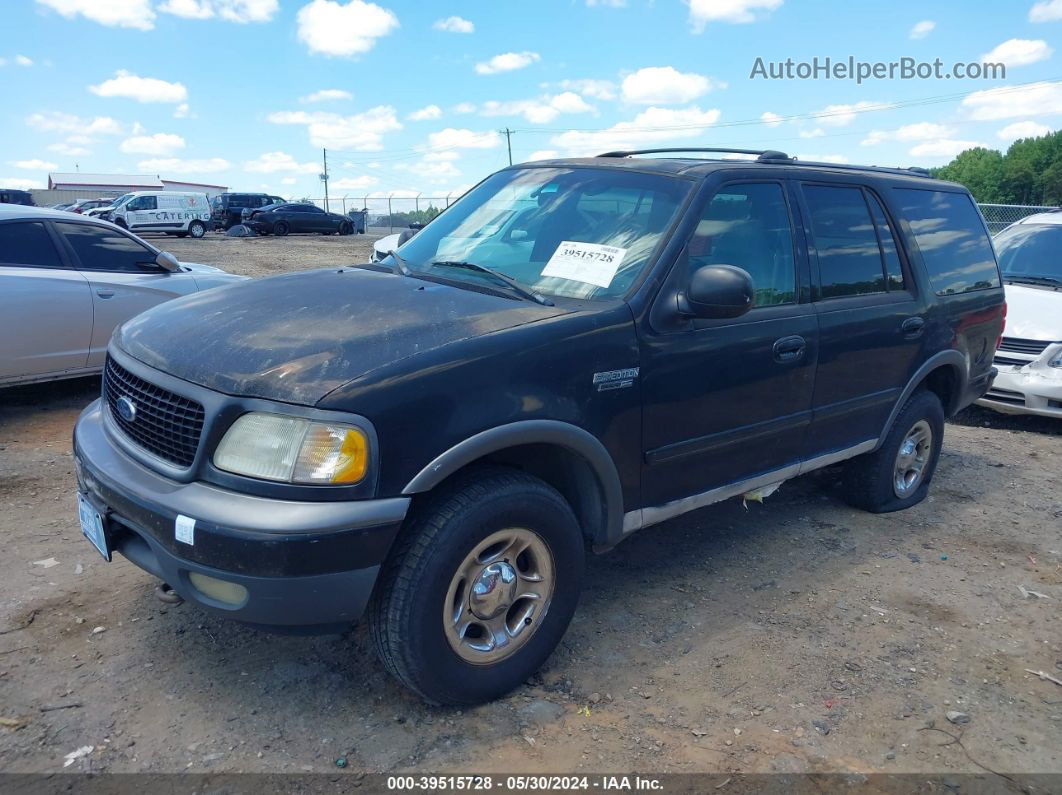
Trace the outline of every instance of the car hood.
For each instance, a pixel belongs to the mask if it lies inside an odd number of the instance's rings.
[[[1062,291],[1032,287],[1007,282],[1005,289],[1007,305],[1006,336],[1045,341],[1062,341]]]
[[[394,233],[383,237],[374,242],[374,249],[383,255],[387,255],[391,251],[397,249],[400,233]]]
[[[392,362],[466,339],[554,316],[565,310],[457,287],[360,268],[344,268],[288,274],[192,295],[159,305],[127,322],[116,334],[115,345],[141,362],[177,377],[224,393],[313,405],[342,384]]]

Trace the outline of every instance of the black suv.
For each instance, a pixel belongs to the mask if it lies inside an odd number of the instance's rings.
[[[605,551],[639,529],[736,495],[769,492],[785,479],[843,461],[848,501],[871,512],[901,510],[924,499],[940,455],[945,419],[986,392],[1004,319],[1004,295],[988,231],[967,190],[916,171],[798,162],[778,152],[752,153],[754,160],[634,157],[648,152],[619,152],[511,167],[489,176],[382,263],[281,275],[167,302],[127,322],[111,340],[102,396],[82,414],[75,431],[82,529],[106,557],[117,551],[203,608],[252,624],[332,630],[367,615],[378,654],[392,674],[433,702],[459,704],[494,698],[522,682],[548,657],[572,618],[582,584],[586,550]]]
[[[281,203],[286,201],[279,197],[262,193],[222,193],[215,196],[211,201],[211,220],[214,230],[227,230],[233,226],[241,223],[244,209],[255,209],[272,204]]]

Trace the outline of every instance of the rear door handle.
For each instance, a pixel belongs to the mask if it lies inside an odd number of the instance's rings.
[[[115,293],[113,290],[100,289],[96,291],[98,296],[104,299],[113,297]]]
[[[803,357],[806,350],[806,340],[800,336],[791,336],[778,339],[773,346],[773,354],[775,361],[782,363],[787,363],[800,360]]]
[[[924,329],[925,323],[924,318],[917,316],[906,318],[901,325],[901,330],[904,336],[912,339],[920,336]]]

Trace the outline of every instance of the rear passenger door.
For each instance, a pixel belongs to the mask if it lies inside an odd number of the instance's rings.
[[[896,233],[897,227],[876,192],[855,182],[801,182],[800,191],[814,282],[815,306],[819,321],[820,352],[815,381],[813,423],[808,438],[807,458],[850,448],[878,437],[893,407],[920,360],[925,338],[924,303],[918,298],[908,262]]]
[[[93,318],[91,294],[87,280],[62,257],[46,224],[38,221],[11,221],[0,223],[0,315],[3,331],[0,335],[0,379],[22,376],[38,376],[85,368]]]

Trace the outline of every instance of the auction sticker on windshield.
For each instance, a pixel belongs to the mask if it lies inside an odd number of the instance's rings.
[[[609,287],[625,256],[627,249],[598,244],[568,241],[562,241],[543,269],[540,275],[562,278],[591,284],[605,288]]]

